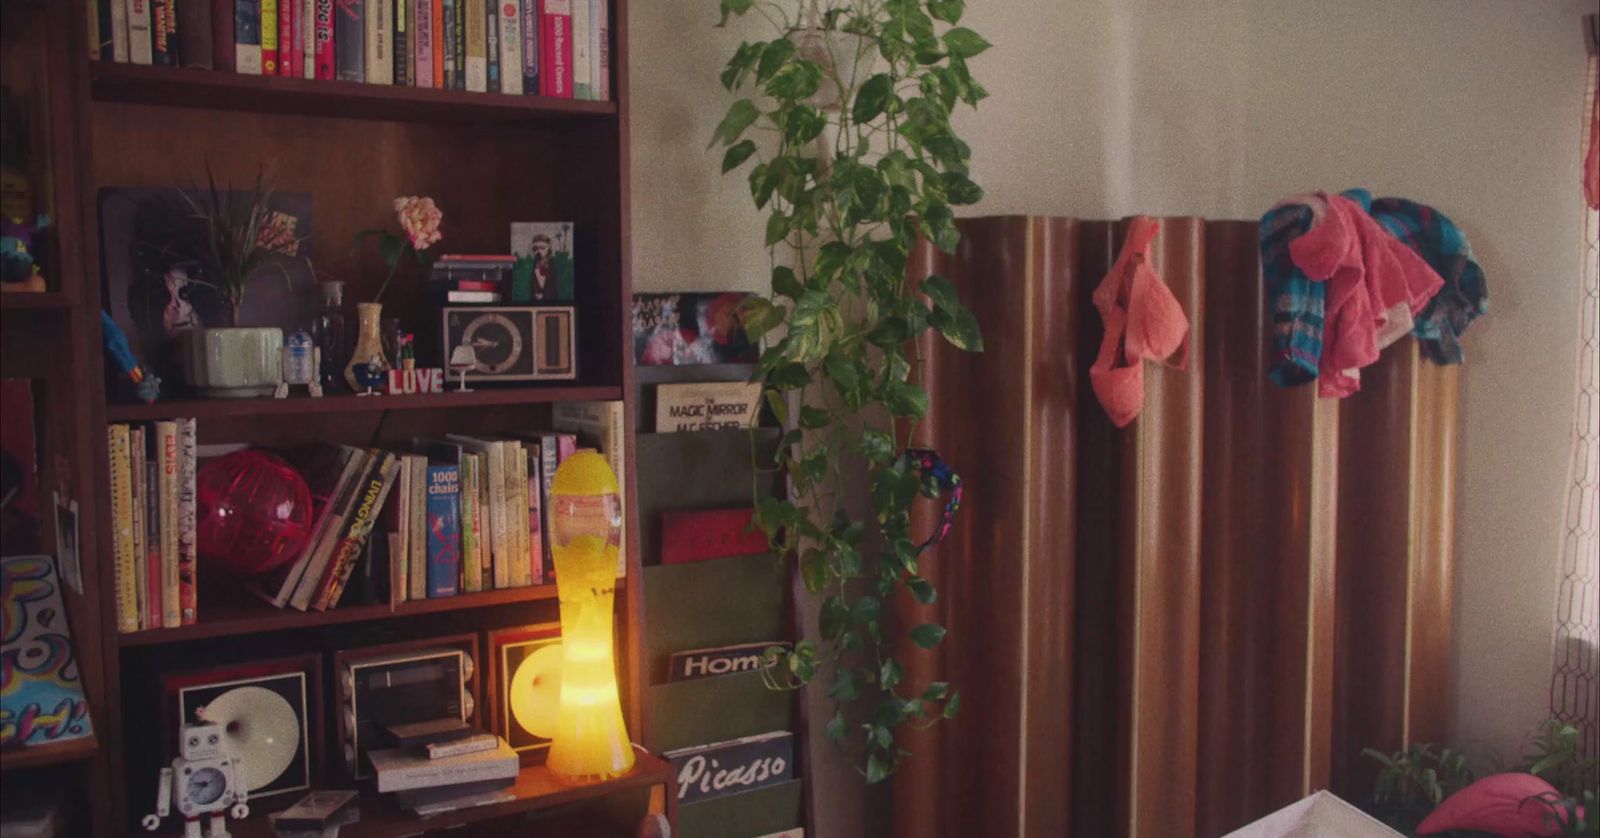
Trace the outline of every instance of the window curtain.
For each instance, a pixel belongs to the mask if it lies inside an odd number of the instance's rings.
[[[1551,712],[1557,719],[1581,728],[1580,746],[1592,751],[1600,726],[1600,490],[1600,333],[1600,226],[1596,210],[1600,208],[1600,32],[1600,21],[1593,14],[1584,18],[1584,34],[1589,48],[1582,152],[1585,237],[1580,289],[1579,351],[1565,516],[1562,520],[1560,572],[1556,610],[1556,646],[1551,691]]]

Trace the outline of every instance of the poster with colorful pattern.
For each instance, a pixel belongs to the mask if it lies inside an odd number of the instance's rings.
[[[31,746],[82,738],[92,733],[87,704],[73,651],[57,573],[51,556],[28,555],[0,558],[0,666],[0,746]]]

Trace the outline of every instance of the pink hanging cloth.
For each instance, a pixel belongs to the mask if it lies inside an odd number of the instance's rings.
[[[1113,266],[1091,296],[1104,322],[1105,333],[1098,357],[1090,370],[1091,383],[1096,396],[1116,427],[1125,427],[1137,417],[1144,403],[1143,371],[1145,360],[1160,362],[1181,351],[1181,356],[1171,366],[1182,370],[1187,363],[1189,323],[1177,299],[1149,265],[1148,250],[1159,229],[1156,220],[1141,215],[1130,222],[1127,238]]]

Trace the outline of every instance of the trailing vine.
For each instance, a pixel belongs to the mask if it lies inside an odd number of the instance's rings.
[[[850,753],[869,783],[885,779],[909,753],[895,741],[904,725],[931,725],[957,714],[961,696],[946,682],[909,687],[884,608],[903,585],[920,604],[933,603],[937,591],[919,571],[919,549],[910,532],[910,509],[918,497],[938,498],[941,483],[908,454],[915,426],[928,409],[928,395],[916,382],[916,339],[931,328],[961,350],[982,351],[980,328],[948,280],[934,275],[914,286],[907,278],[908,256],[920,237],[951,253],[960,241],[951,207],[978,202],[983,192],[969,177],[970,148],[951,130],[950,115],[959,104],[974,106],[987,95],[966,64],[990,46],[977,32],[959,26],[964,0],[720,0],[722,18],[765,19],[773,37],[740,44],[720,78],[737,95],[711,140],[724,146],[723,174],[752,163],[747,177],[755,207],[767,214],[765,242],[772,254],[771,295],[753,297],[741,311],[753,340],[769,339],[755,374],[786,432],[778,442],[777,464],[791,482],[790,500],[758,499],[756,519],[777,558],[797,561],[807,590],[823,596],[817,621],[823,649],[809,642],[769,650],[769,685],[798,689],[821,671],[832,673],[828,694],[836,704],[826,734]],[[872,522],[854,519],[836,489],[848,485],[870,486]],[[938,646],[946,629],[932,622],[903,628],[904,637],[923,649]]]

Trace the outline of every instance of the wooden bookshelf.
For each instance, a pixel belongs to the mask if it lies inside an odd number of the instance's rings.
[[[74,773],[68,786],[79,790],[86,835],[134,835],[148,806],[161,748],[150,688],[169,667],[202,668],[312,650],[354,636],[410,638],[552,619],[556,606],[553,586],[501,590],[387,606],[353,606],[312,613],[276,609],[238,590],[219,596],[202,563],[198,625],[118,635],[106,466],[106,424],[182,416],[197,418],[202,443],[290,444],[317,441],[394,446],[456,430],[505,434],[547,422],[551,404],[571,400],[623,400],[629,452],[624,484],[634,486],[629,237],[628,0],[611,0],[612,102],[596,102],[243,75],[220,71],[127,65],[91,60],[86,46],[91,3],[3,3],[6,83],[39,87],[41,209],[56,218],[48,294],[0,296],[5,373],[39,380],[41,497],[57,489],[79,502],[85,590],[65,603],[96,733],[95,739],[2,756],[6,775],[49,764]],[[100,330],[103,288],[99,202],[103,188],[180,188],[205,180],[209,168],[221,185],[247,183],[266,170],[278,191],[309,193],[315,210],[311,241],[319,274],[345,280],[347,303],[371,299],[383,277],[349,247],[357,231],[393,224],[389,204],[396,195],[430,195],[443,207],[447,252],[505,252],[510,221],[572,220],[577,225],[577,380],[570,382],[477,388],[468,394],[239,400],[171,399],[153,404],[110,404]],[[625,778],[587,787],[563,787],[539,767],[523,771],[512,802],[418,821],[368,793],[363,800],[363,821],[341,835],[402,835],[479,823],[549,811],[553,834],[588,834],[583,806],[671,786],[670,767],[642,754],[639,768]],[[619,666],[629,730],[640,739],[642,605],[636,517],[629,509],[628,579],[618,583]],[[385,313],[416,328],[437,316],[418,288],[396,286],[384,294]],[[238,835],[268,835],[265,809],[229,829]],[[330,741],[312,751],[331,766]],[[332,701],[322,722],[332,730]]]
[[[299,393],[286,399],[190,399],[150,403],[109,405],[107,417],[113,421],[139,421],[173,417],[192,417],[198,419],[213,419],[237,417],[375,413],[393,410],[454,410],[495,406],[526,405],[578,400],[616,400],[621,398],[621,388],[548,385],[528,387],[488,389],[481,387],[464,393],[448,390],[441,394],[356,396],[348,394],[311,398]]]
[[[344,606],[324,611],[301,611],[290,608],[277,608],[264,601],[246,596],[231,602],[207,602],[196,624],[174,628],[152,629],[118,635],[119,644],[124,647],[150,646],[204,639],[278,631],[313,628],[347,623],[396,619],[425,614],[459,612],[488,607],[553,600],[557,594],[555,585],[538,585],[528,587],[503,589],[439,598],[407,601],[392,607],[385,605]],[[626,584],[619,580],[619,591]]]

